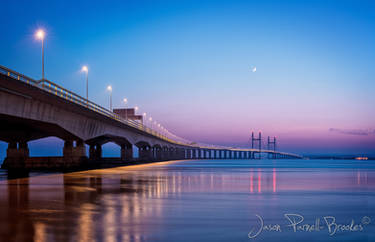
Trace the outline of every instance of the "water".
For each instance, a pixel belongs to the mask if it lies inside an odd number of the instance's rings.
[[[31,174],[30,178],[6,179],[6,173],[0,172],[3,179],[0,183],[0,241],[7,241],[258,241],[375,241],[375,161],[323,160],[198,160],[194,161],[180,161],[61,174]],[[300,221],[302,215],[304,219],[295,230],[291,225]],[[273,224],[260,230],[261,221],[266,225]]]

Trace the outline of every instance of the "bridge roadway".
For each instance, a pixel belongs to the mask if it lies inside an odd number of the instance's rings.
[[[108,142],[113,142],[121,147],[121,154],[120,161],[131,161],[135,160],[156,161],[182,159],[256,159],[256,154],[267,153],[274,158],[302,158],[298,155],[269,150],[244,149],[196,144],[185,140],[166,132],[161,133],[147,127],[139,122],[131,120],[125,120],[116,114],[48,80],[34,80],[0,65],[0,140],[8,142],[7,155],[1,167],[6,169],[51,168],[69,168],[86,166],[102,160],[102,145]],[[28,141],[54,136],[64,140],[63,157],[29,157]],[[139,156],[136,160],[133,156],[133,145],[138,146]],[[84,143],[89,145],[88,157]]]

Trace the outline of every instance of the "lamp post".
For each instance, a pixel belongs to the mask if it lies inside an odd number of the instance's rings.
[[[112,113],[112,87],[110,84],[107,88],[107,89],[110,93],[109,104],[110,110]]]
[[[149,117],[149,119],[151,126],[150,124],[151,127],[151,131],[152,129],[152,117]]]
[[[86,98],[88,101],[88,68],[87,66],[83,66],[81,70],[82,72],[86,73]]]
[[[41,40],[42,44],[42,80],[44,80],[44,42],[45,34],[44,30],[40,29],[38,31],[37,29],[36,35],[35,35],[37,39]]]
[[[144,125],[144,121],[146,118],[147,113],[146,115],[145,111],[142,115],[143,115],[142,122],[143,127]]]
[[[139,108],[140,107],[136,106],[134,108],[134,119],[137,123],[138,121],[135,116],[136,116],[136,112],[137,112]]]
[[[126,105],[128,101],[127,98],[124,98],[123,100],[125,108],[125,118],[127,121],[127,110]]]

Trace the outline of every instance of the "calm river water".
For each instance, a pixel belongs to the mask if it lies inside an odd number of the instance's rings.
[[[4,171],[0,174],[3,178],[0,182],[0,241],[164,241],[337,241],[375,241],[375,161],[317,160],[195,160],[193,161],[176,161],[63,174],[32,174],[29,178],[7,179]]]

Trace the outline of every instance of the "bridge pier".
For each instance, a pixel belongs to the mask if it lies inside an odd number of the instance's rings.
[[[121,160],[124,161],[129,161],[133,160],[133,152],[132,145],[122,144],[120,145],[121,149]]]
[[[218,150],[214,150],[214,159],[219,159],[220,158],[220,154],[218,154]]]
[[[159,161],[163,160],[163,149],[160,147],[154,147],[155,151],[155,158],[158,162]]]
[[[179,159],[186,159],[186,150],[183,148],[178,148],[179,152]]]
[[[174,158],[175,160],[179,160],[180,158],[180,153],[179,148],[174,148]]]
[[[168,148],[166,147],[162,147],[161,151],[162,155],[162,160],[169,160],[169,155]]]
[[[102,157],[102,146],[99,144],[92,144],[94,145],[90,145],[89,152],[89,159],[93,161],[97,161],[101,159]]]
[[[201,149],[197,149],[195,152],[195,159],[201,159]]]
[[[74,145],[74,141],[70,140],[66,140],[64,143],[63,152],[64,167],[68,168],[71,167],[75,167],[83,165],[84,162],[87,161],[86,150],[84,144],[85,143],[81,140],[75,141],[75,147]],[[101,146],[100,149],[101,151]]]
[[[175,153],[175,148],[171,147],[170,149],[169,147],[169,158],[170,160],[174,160],[176,158]]]
[[[26,160],[29,156],[29,152],[28,145],[26,141],[12,141],[8,143],[7,154],[7,155],[1,167],[1,168],[6,169],[22,169],[26,168]]]
[[[193,157],[193,153],[192,155],[193,151],[192,149],[188,149],[187,152],[187,157],[185,158],[190,159],[194,158]]]
[[[152,161],[152,156],[151,147],[147,146],[143,146],[139,148],[139,160],[144,161]]]
[[[207,154],[207,159],[211,159],[211,150],[207,149],[209,150],[206,150]]]

